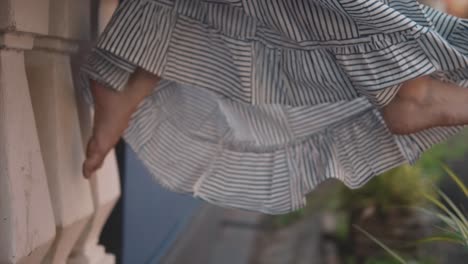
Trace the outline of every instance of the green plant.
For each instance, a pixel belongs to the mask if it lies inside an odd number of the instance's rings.
[[[390,209],[395,207],[413,205],[422,205],[427,201],[421,196],[422,192],[428,191],[431,186],[422,172],[420,167],[416,166],[401,166],[374,178],[361,188],[353,190],[346,187],[342,188],[339,193],[340,201],[340,207],[344,209],[351,210],[370,207],[371,206],[375,207],[380,211],[384,213]]]
[[[461,244],[468,249],[468,222],[464,208],[457,207],[445,193],[435,186],[435,188],[442,201],[442,202],[434,196],[429,194],[425,194],[426,199],[438,208],[440,212],[434,212],[421,207],[420,209],[437,217],[446,226],[442,227],[440,226],[436,227],[442,232],[438,235],[429,237],[425,239],[419,240],[419,242],[426,242],[441,241]],[[468,189],[460,179],[459,177],[454,174],[452,170],[445,166],[442,167],[457,185],[467,199],[468,197]]]
[[[459,134],[447,142],[443,144],[439,144],[433,147],[428,151],[423,154],[417,163],[416,166],[420,168],[424,174],[430,177],[431,179],[436,181],[438,179],[444,174],[444,169],[440,165],[440,164],[459,159],[463,157],[467,153],[468,147],[468,129],[463,131]]]
[[[430,214],[438,218],[446,226],[437,226],[437,229],[442,231],[440,234],[431,236],[423,239],[417,240],[416,243],[426,243],[438,241],[460,244],[464,246],[468,251],[468,223],[465,210],[456,206],[446,194],[437,187],[433,186],[436,192],[440,197],[441,201],[432,193],[424,193],[423,195],[431,204],[435,205],[438,210],[436,211],[430,209],[418,207],[422,211]],[[387,246],[378,239],[363,229],[358,226],[353,226],[358,230],[384,249],[397,263],[407,264],[414,263],[421,263],[423,262],[412,261],[408,261]],[[467,199],[468,197],[468,189],[458,176],[456,176],[447,166],[441,166],[451,178],[455,182]]]
[[[426,193],[433,196],[435,191],[432,187],[432,184],[437,184],[441,179],[444,174],[444,169],[440,164],[451,161],[457,160],[464,156],[468,151],[468,129],[463,131],[458,135],[445,143],[434,146],[432,149],[424,153],[416,164],[412,166],[407,165],[396,168],[375,177],[364,186],[358,189],[352,190],[344,186],[338,192],[338,199],[337,208],[348,210],[352,210],[366,208],[372,206],[384,213],[390,209],[402,206],[422,206],[429,201],[421,194]]]
[[[396,260],[400,263],[407,264],[407,263],[402,257],[379,240],[363,229],[356,225],[353,226],[358,230],[363,233],[377,244],[380,246],[390,255]]]
[[[385,256],[381,257],[374,257],[367,260],[366,260],[365,264],[400,264],[401,262],[390,256]],[[437,262],[432,258],[427,258],[428,257],[425,258],[417,261],[415,260],[407,263],[416,264],[437,264]]]

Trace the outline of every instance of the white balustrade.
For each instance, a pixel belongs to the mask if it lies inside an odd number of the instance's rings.
[[[19,37],[12,43],[5,41],[6,35],[0,35],[3,39],[0,43],[4,48],[0,50],[0,263],[40,263],[50,246],[55,236],[55,224],[44,165],[39,143],[26,75],[24,61],[24,53],[21,49],[32,44],[32,40],[25,37]],[[8,38],[17,38],[10,35]]]
[[[103,167],[90,182],[81,176],[81,165],[84,159],[84,146],[91,130],[91,112],[89,107],[76,97],[71,59],[81,44],[89,42],[91,29],[91,0],[2,0],[0,4],[0,36],[0,264],[9,263],[59,264],[70,263],[76,264],[93,263],[114,264],[114,255],[106,254],[104,248],[97,243],[104,224],[120,195],[120,185],[114,152],[107,158]],[[99,21],[107,21],[118,1],[108,1],[102,3],[107,9]]]

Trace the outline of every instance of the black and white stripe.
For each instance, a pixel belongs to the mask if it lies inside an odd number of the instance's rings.
[[[404,81],[428,74],[463,85],[468,86],[468,22],[420,5],[413,0],[166,0],[126,0],[118,9],[83,69],[84,90],[91,101],[86,78],[92,78],[117,90],[123,90],[130,74],[139,66],[163,78],[153,95],[144,100],[133,117],[124,137],[160,183],[171,190],[191,194],[216,204],[276,214],[289,212],[304,206],[304,196],[330,177],[338,179],[351,188],[358,188],[376,175],[407,162],[414,163],[422,152],[460,131],[461,127],[435,128],[407,136],[393,136],[386,127],[378,109],[391,101]]]

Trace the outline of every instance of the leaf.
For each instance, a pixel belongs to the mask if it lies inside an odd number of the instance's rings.
[[[468,197],[468,189],[464,183],[461,180],[450,168],[445,165],[442,165],[443,168],[446,172],[460,188],[467,197]]]
[[[425,238],[416,240],[415,243],[421,244],[424,243],[428,243],[440,241],[441,242],[446,242],[464,245],[464,241],[458,237],[453,235],[445,234],[446,235],[443,234],[439,235],[432,236]]]
[[[444,211],[448,215],[450,220],[456,225],[455,229],[458,229],[465,238],[465,240],[467,236],[466,231],[466,223],[460,223],[460,221],[455,214],[454,214],[444,205],[439,201],[433,197],[429,195],[425,194],[426,198],[438,207]],[[439,218],[445,221],[446,223],[450,224],[450,221],[448,221],[447,216],[443,216],[439,214],[436,214]]]
[[[457,221],[458,220],[461,222],[460,227],[460,228],[465,239],[468,240],[468,222],[464,215],[463,214],[459,209],[458,207],[454,205],[450,198],[445,195],[445,193],[439,190],[438,191],[439,193],[442,197],[449,205],[455,212],[458,217]],[[455,217],[456,219],[456,216],[453,216],[452,219]]]
[[[434,229],[435,228],[441,231],[445,234],[449,234],[456,237],[460,240],[463,240],[463,236],[456,232],[452,229],[450,229],[436,225],[434,225]]]
[[[428,209],[416,206],[412,207],[427,214],[435,217],[440,219],[441,220],[446,224],[454,229],[458,229],[457,228],[456,222],[455,224],[452,219],[448,217],[437,212],[434,212]]]
[[[384,250],[401,263],[404,264],[408,264],[408,262],[406,261],[395,252],[389,248],[384,244],[381,242],[376,238],[369,233],[363,229],[356,225],[353,225],[356,229],[365,234],[365,235],[376,243],[384,249]]]

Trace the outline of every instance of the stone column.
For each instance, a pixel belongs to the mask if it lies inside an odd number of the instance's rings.
[[[91,0],[1,0],[0,6],[0,264],[9,263],[56,264],[73,263],[115,263],[113,256],[105,254],[103,248],[97,245],[99,234],[120,193],[117,168],[114,155],[109,156],[103,169],[98,172],[101,176],[88,181],[82,177],[81,166],[84,159],[84,147],[91,122],[89,107],[77,102],[71,59],[81,44],[89,43],[91,28]]]
[[[26,53],[27,71],[39,134],[53,205],[57,232],[57,236],[52,249],[49,253],[47,263],[62,264],[66,262],[73,247],[84,230],[93,212],[93,207],[89,182],[82,177],[81,170],[81,165],[84,159],[81,134],[73,83],[69,56],[64,51],[68,45],[57,40],[49,40],[43,41],[36,39],[35,50]],[[61,52],[56,51],[57,48],[61,48]]]
[[[2,33],[0,37],[0,76],[0,263],[40,263],[50,246],[55,235],[55,226],[48,186],[37,134],[35,121],[26,78],[23,48],[32,48],[32,36],[19,36],[14,33]]]
[[[78,50],[78,41],[89,40],[89,1],[66,1],[50,0],[48,23],[48,34],[35,35],[33,50],[26,53],[26,66],[28,78],[37,124],[43,157],[47,174],[51,198],[54,211],[57,235],[52,248],[49,252],[45,263],[62,264],[66,263],[73,248],[80,237],[93,213],[93,204],[89,182],[82,177],[81,170],[81,165],[84,159],[84,154],[72,74],[70,55]]]
[[[47,21],[48,7],[48,0],[15,1],[9,0],[1,0],[0,5],[0,171],[0,263],[41,263],[55,236],[55,224],[43,160],[41,153],[25,69],[24,56],[24,51],[33,48],[33,34],[47,34]]]

